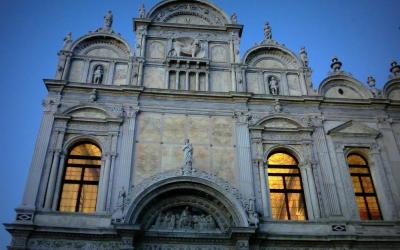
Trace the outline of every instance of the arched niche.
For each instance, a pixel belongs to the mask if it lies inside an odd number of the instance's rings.
[[[307,94],[307,89],[303,72],[303,63],[295,54],[283,46],[276,44],[262,44],[247,51],[242,60],[246,67],[246,83],[247,91],[258,94],[277,95],[282,95],[299,96]],[[272,76],[279,80],[277,84],[279,91],[271,91],[271,84],[269,80]]]
[[[96,84],[109,85],[113,84],[118,85],[123,85],[128,84],[129,68],[130,60],[132,56],[131,50],[127,42],[120,37],[114,34],[96,32],[82,37],[73,43],[71,47],[72,55],[66,66],[68,74],[68,80],[72,82],[82,82]],[[101,71],[97,69],[101,66]]]
[[[347,75],[343,74],[334,75],[330,76],[324,80],[320,85],[319,90],[319,95],[329,98],[353,99],[367,99],[372,98],[372,94],[362,83],[355,79]]]
[[[174,0],[165,0],[154,6],[149,12],[147,16],[150,19],[155,22],[174,23],[181,24],[202,25],[223,26],[230,23],[228,16],[218,7],[208,1],[204,0],[186,0],[182,1]]]

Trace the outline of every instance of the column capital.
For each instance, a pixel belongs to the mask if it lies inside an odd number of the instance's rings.
[[[42,105],[44,110],[44,112],[48,112],[55,113],[60,105],[59,101],[60,97],[48,97],[42,101]]]
[[[128,118],[135,118],[137,115],[139,111],[139,107],[130,105],[124,105],[123,108],[124,116]]]

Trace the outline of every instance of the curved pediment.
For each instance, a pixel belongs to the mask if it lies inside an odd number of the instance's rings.
[[[204,25],[223,26],[229,23],[227,16],[223,11],[211,3],[207,1],[203,0],[187,0],[183,1],[171,0],[166,0],[156,5],[148,14],[148,18],[155,22],[173,23],[180,24],[200,25]]]
[[[319,93],[323,96],[329,98],[352,99],[367,99],[372,98],[371,92],[361,83],[355,79],[348,75],[343,73],[340,73],[335,75],[331,75],[322,82],[319,88]]]
[[[114,35],[93,34],[88,36],[83,37],[74,43],[73,48],[72,48],[74,55],[83,55],[92,57],[115,58],[128,58],[131,54],[130,49],[127,43],[119,38],[114,37]]]
[[[298,69],[302,67],[302,64],[297,57],[293,53],[286,49],[278,45],[262,45],[251,49],[248,51],[244,57],[243,61],[250,67],[266,69]]]
[[[283,116],[279,115],[281,116],[266,117],[257,122],[256,127],[261,127],[265,129],[279,129],[277,130],[286,129],[300,129],[304,127],[300,122],[290,117]]]
[[[103,120],[112,117],[106,111],[97,107],[87,106],[79,106],[70,109],[63,113],[65,114],[72,117],[72,118],[85,119],[99,119]]]
[[[400,78],[396,78],[392,80],[385,84],[383,91],[384,92],[384,96],[388,98],[388,99],[400,101]]]

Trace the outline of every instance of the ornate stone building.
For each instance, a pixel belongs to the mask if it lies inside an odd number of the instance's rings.
[[[273,39],[271,26],[267,23],[264,28],[265,39],[239,57],[239,47],[243,26],[237,23],[237,15],[228,16],[214,4],[205,0],[164,0],[146,12],[143,6],[133,21],[137,44],[133,48],[112,29],[113,15],[107,12],[102,28],[74,40],[69,33],[60,52],[55,78],[44,80],[48,93],[43,103],[44,111],[24,196],[21,205],[17,208],[15,221],[5,226],[13,237],[8,249],[144,249],[148,250],[185,249],[400,249],[400,66],[393,62],[390,69],[391,77],[382,89],[377,89],[373,77],[368,78],[368,85],[362,83],[344,71],[338,57],[332,60],[331,71],[315,91],[312,86],[310,69],[305,48],[296,54]]]

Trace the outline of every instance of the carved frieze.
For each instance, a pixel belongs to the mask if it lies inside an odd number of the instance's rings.
[[[212,215],[206,213],[198,209],[186,206],[188,207],[175,208],[160,212],[157,216],[155,221],[151,227],[153,229],[173,231],[214,231],[217,229],[217,225]]]

